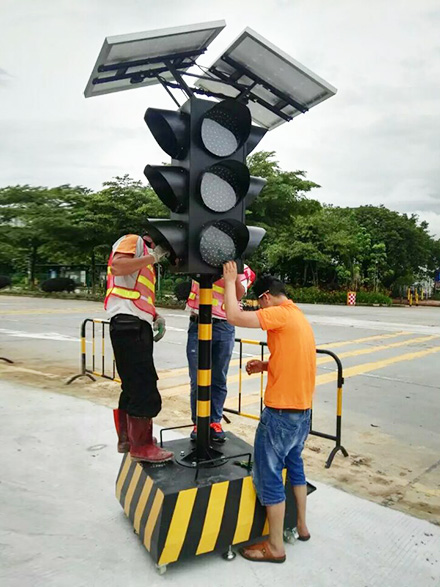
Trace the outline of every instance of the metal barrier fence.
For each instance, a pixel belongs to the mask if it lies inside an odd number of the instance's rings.
[[[331,351],[320,349],[316,349],[317,354],[324,354],[333,358],[336,363],[337,369],[337,390],[336,413],[336,425],[335,434],[324,433],[313,429],[313,411],[312,409],[311,425],[309,434],[334,441],[335,445],[328,457],[326,463],[326,468],[330,467],[336,454],[341,451],[345,458],[348,454],[341,441],[342,431],[342,397],[344,380],[342,363],[337,355]],[[243,344],[256,345],[260,347],[260,360],[264,361],[265,350],[268,342],[245,339],[234,339],[239,345],[239,354],[238,409],[224,408],[225,412],[234,414],[253,419],[259,420],[263,407],[264,383],[264,372],[260,376],[260,415],[249,414],[242,411],[242,390]]]
[[[5,357],[0,357],[0,360],[4,361],[9,364],[13,364],[14,362],[11,360]]]
[[[110,373],[107,369],[106,360],[106,334],[110,321],[105,319],[85,319],[81,325],[81,372],[68,380],[67,385],[81,377],[86,376],[95,382],[95,376],[104,378],[121,383],[116,373],[116,366],[112,353]],[[326,469],[330,467],[336,454],[341,451],[345,458],[348,454],[341,441],[342,429],[342,397],[344,380],[342,363],[337,355],[331,351],[320,349],[316,349],[317,354],[324,354],[333,358],[336,364],[337,371],[336,429],[334,434],[324,433],[313,429],[313,409],[311,420],[310,434],[335,442],[335,446],[330,453],[325,464]],[[242,411],[243,403],[243,344],[260,346],[259,358],[264,361],[267,342],[236,338],[235,342],[239,344],[238,396],[237,395],[238,409],[224,407],[224,412],[233,414],[252,419],[259,420],[264,406],[263,402],[264,388],[264,373],[261,373],[260,380],[259,405],[259,415],[252,414]],[[91,344],[91,367],[87,361],[87,351],[86,347],[87,337],[87,324],[91,324],[92,335]],[[101,341],[99,355],[97,355],[97,347],[96,338],[97,330],[96,325],[101,325],[101,331],[97,333]]]
[[[112,354],[110,374],[106,369],[106,356],[105,352],[106,346],[106,329],[109,325],[110,321],[106,319],[92,319],[88,318],[82,322],[80,331],[81,343],[81,372],[68,380],[67,384],[71,383],[77,379],[84,376],[88,377],[95,382],[95,376],[104,378],[121,383],[120,379],[116,374],[116,365]],[[91,323],[92,333],[92,337],[91,341],[92,345],[91,354],[91,369],[88,365],[86,344],[87,340],[87,325]],[[101,331],[100,335],[101,343],[100,355],[96,355],[96,325],[101,324]],[[100,370],[98,370],[98,362],[100,365]]]

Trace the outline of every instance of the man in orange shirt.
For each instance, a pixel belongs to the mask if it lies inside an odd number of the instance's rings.
[[[256,280],[253,288],[258,298],[260,309],[256,312],[243,312],[237,307],[234,287],[237,271],[235,261],[224,264],[226,318],[232,325],[266,330],[270,356],[269,361],[252,360],[247,363],[247,374],[269,371],[264,400],[265,406],[256,433],[254,447],[254,483],[259,500],[266,507],[269,524],[269,537],[267,541],[240,549],[240,553],[250,561],[283,563],[286,559],[283,538],[283,530],[285,511],[285,492],[281,471],[286,467],[293,490],[297,507],[297,529],[300,540],[305,541],[310,538],[306,523],[306,507],[307,489],[301,453],[310,429],[310,417],[316,372],[316,346],[311,326],[297,306],[287,298],[283,282],[271,276],[264,276]]]

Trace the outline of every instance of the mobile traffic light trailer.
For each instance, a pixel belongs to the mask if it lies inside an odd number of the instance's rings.
[[[337,90],[247,27],[209,70],[203,68],[194,88],[188,85],[183,76],[195,76],[188,71],[224,27],[224,20],[183,27],[106,38],[85,91],[87,97],[160,83],[180,108],[176,111],[148,108],[144,118],[157,142],[172,159],[171,165],[146,166],[144,173],[155,192],[170,211],[170,219],[146,220],[146,230],[155,243],[169,250],[173,271],[194,276],[199,282],[198,368],[197,379],[197,438],[195,447],[188,438],[161,443],[176,454],[173,462],[160,464],[134,463],[128,454],[124,456],[116,484],[117,497],[142,541],[161,571],[180,558],[228,548],[226,559],[235,557],[230,546],[260,538],[268,533],[265,509],[257,500],[251,477],[252,447],[231,433],[227,433],[227,442],[215,448],[210,445],[211,367],[213,282],[221,276],[222,263],[234,259],[241,272],[244,258],[255,250],[265,234],[264,228],[246,226],[245,211],[266,184],[264,179],[250,176],[245,160],[267,132],[335,94]],[[290,534],[296,523],[296,511],[292,491],[288,486],[285,525]],[[188,99],[181,107],[169,88],[179,88]],[[198,98],[197,93],[218,101]]]

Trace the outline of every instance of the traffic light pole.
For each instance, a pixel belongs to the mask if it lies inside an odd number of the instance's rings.
[[[212,276],[208,275],[201,275],[199,285],[199,311],[198,334],[198,359],[197,382],[197,401],[196,405],[197,423],[197,438],[196,451],[197,461],[209,459],[210,427],[211,401],[212,349]]]

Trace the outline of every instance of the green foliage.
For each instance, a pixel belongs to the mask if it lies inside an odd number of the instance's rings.
[[[308,303],[339,304],[346,305],[347,297],[347,291],[325,291],[315,287],[299,288],[295,288],[291,286],[286,287],[288,295],[294,302],[301,303]],[[376,292],[358,291],[356,294],[356,304],[370,304],[391,305],[392,301],[390,297],[384,294]]]
[[[247,158],[251,174],[265,178],[268,183],[247,211],[247,223],[264,227],[267,232],[261,245],[248,262],[257,273],[269,272],[280,277],[293,288],[295,300],[307,302],[345,303],[346,289],[357,291],[359,303],[388,303],[388,298],[380,296],[389,291],[398,296],[401,288],[431,276],[440,265],[440,241],[429,236],[428,225],[413,215],[400,214],[381,206],[362,206],[358,208],[341,208],[322,204],[309,195],[320,186],[307,179],[305,171],[283,171],[273,153],[262,151]],[[0,188],[0,273],[12,276],[14,285],[33,286],[45,276],[37,274],[38,265],[48,263],[88,267],[93,292],[97,292],[100,267],[105,266],[113,243],[121,236],[128,233],[144,234],[146,218],[168,217],[168,211],[151,188],[124,175],[104,183],[102,189],[96,192],[80,186],[64,185],[52,188],[25,185]],[[168,274],[166,263],[162,267],[159,296],[166,300],[182,277]]]

